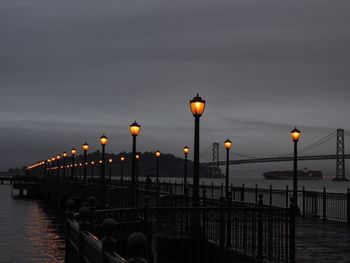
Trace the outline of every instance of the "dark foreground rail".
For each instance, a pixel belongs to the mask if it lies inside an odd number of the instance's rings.
[[[147,202],[143,208],[131,208],[98,210],[90,214],[88,218],[82,219],[78,214],[77,218],[80,222],[80,228],[77,222],[69,220],[67,226],[67,238],[69,246],[69,257],[78,258],[80,253],[89,258],[80,262],[122,262],[130,254],[125,244],[129,235],[136,231],[143,232],[150,242],[149,248],[145,254],[149,262],[205,263],[218,263],[231,262],[235,259],[239,262],[294,262],[294,217],[292,209],[266,208],[261,205],[254,208],[231,207],[222,202],[219,207],[200,207],[196,208],[188,207],[148,207]],[[116,222],[115,233],[111,237],[115,241],[113,253],[117,252],[121,256],[109,255],[115,261],[97,261],[107,257],[103,248],[102,227],[105,218],[111,218]],[[200,214],[200,231],[193,232],[193,214]],[[79,234],[79,229],[90,229],[89,233]],[[195,254],[195,248],[199,249],[200,253]]]

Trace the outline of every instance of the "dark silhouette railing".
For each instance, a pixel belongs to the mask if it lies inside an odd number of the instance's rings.
[[[298,206],[303,216],[314,216],[319,217],[325,220],[335,220],[350,223],[350,193],[349,188],[346,193],[331,193],[326,191],[326,187],[322,192],[314,191],[307,191],[303,186],[302,190],[298,191]],[[292,191],[287,187],[283,190],[279,189],[273,189],[271,185],[269,189],[262,188],[258,188],[257,185],[253,188],[245,187],[244,184],[240,187],[231,185],[230,190],[232,194],[232,199],[236,204],[240,202],[242,203],[257,204],[259,195],[263,195],[263,199],[266,200],[266,205],[288,208],[290,205],[289,200],[292,195]],[[201,184],[202,194],[205,190],[207,196],[215,200],[210,200],[210,202],[218,202],[218,198],[224,194],[224,188],[223,184],[219,185],[212,184]],[[182,195],[183,193],[183,184],[174,182],[164,182],[160,182],[160,191],[165,192],[171,192],[175,194]],[[192,185],[188,183],[189,196],[191,196],[192,190]],[[142,189],[146,188],[146,184],[140,181],[139,186]]]
[[[100,225],[106,217],[115,219],[118,229],[117,234],[119,239],[124,239],[133,232],[137,231],[141,231],[151,240],[160,239],[169,241],[173,241],[178,239],[187,240],[191,237],[191,217],[195,210],[200,213],[201,231],[201,237],[200,242],[202,246],[216,245],[217,249],[225,249],[230,253],[217,254],[211,249],[205,257],[207,261],[200,262],[229,262],[232,258],[232,253],[236,253],[260,260],[266,259],[272,262],[290,262],[291,248],[290,244],[296,242],[291,237],[291,231],[295,231],[292,210],[292,209],[264,207],[260,199],[260,204],[254,207],[234,207],[222,199],[220,205],[216,207],[200,207],[196,208],[190,207],[150,207],[146,204],[144,208],[131,208],[98,210],[93,213],[93,220],[96,226]],[[176,258],[176,262],[188,262],[188,252],[185,247],[178,246],[165,248],[161,246],[157,249],[175,249],[172,254],[172,259]],[[126,252],[121,250],[117,252],[123,255]],[[99,235],[98,226],[94,234]]]

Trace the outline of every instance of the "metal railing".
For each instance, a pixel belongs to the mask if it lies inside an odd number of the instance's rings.
[[[155,207],[133,208],[98,210],[94,214],[94,221],[98,226],[105,217],[113,218],[117,223],[118,227],[117,235],[119,239],[124,239],[131,233],[135,231],[142,231],[151,240],[159,239],[171,241],[180,239],[187,240],[191,238],[191,230],[193,214],[197,212],[200,216],[200,225],[201,247],[210,244],[222,249],[262,261],[267,259],[271,262],[292,262],[290,256],[294,253],[291,246],[295,241],[292,237],[291,232],[295,230],[293,213],[291,209],[265,207],[261,204],[253,208],[241,207],[234,207],[230,204],[221,202],[220,206],[216,207]],[[227,262],[232,260],[232,254],[228,253],[223,253],[224,256],[213,253],[213,248],[210,251],[203,249],[203,253],[210,253],[203,258],[210,258],[210,262]],[[174,251],[170,254],[177,255],[176,262],[187,262],[185,257],[189,255],[185,247],[176,246],[170,246],[166,248]],[[118,253],[125,254],[125,251],[118,251]],[[163,243],[158,241],[155,244]]]

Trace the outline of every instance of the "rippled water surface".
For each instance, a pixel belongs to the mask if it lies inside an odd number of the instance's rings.
[[[23,263],[31,262],[35,263],[48,262],[64,262],[64,252],[63,221],[46,206],[39,201],[24,199],[15,199],[11,197],[11,185],[0,185],[0,263],[14,262]]]

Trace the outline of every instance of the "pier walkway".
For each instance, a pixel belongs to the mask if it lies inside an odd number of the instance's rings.
[[[315,217],[308,217],[304,218],[300,217],[296,219],[296,262],[301,263],[350,263],[350,228],[346,223],[325,221]]]
[[[302,216],[296,217],[296,238],[290,236],[293,231],[294,225],[287,202],[290,191],[262,189],[231,188],[233,203],[227,204],[228,200],[221,206],[216,194],[222,194],[222,188],[210,185],[202,186],[200,207],[192,208],[191,197],[182,195],[183,186],[169,183],[160,184],[158,190],[153,185],[149,186],[140,181],[136,192],[130,188],[130,182],[125,181],[121,182],[116,180],[106,181],[102,188],[98,181],[82,184],[79,180],[67,181],[49,177],[41,179],[36,189],[30,190],[37,192],[46,199],[61,207],[69,197],[78,201],[79,207],[87,201],[89,196],[94,195],[99,198],[103,197],[112,209],[108,209],[93,220],[100,226],[104,218],[110,217],[116,220],[116,224],[120,226],[118,234],[120,238],[125,224],[131,223],[133,231],[144,231],[144,227],[151,222],[156,223],[157,227],[148,234],[158,238],[168,232],[159,232],[160,229],[171,229],[175,231],[174,236],[186,234],[186,226],[190,221],[192,213],[197,213],[200,218],[196,217],[201,223],[209,240],[215,240],[215,246],[210,248],[217,254],[221,248],[231,247],[238,249],[232,252],[241,254],[242,248],[244,257],[250,253],[251,258],[260,262],[265,262],[264,258],[270,262],[301,262],[334,263],[350,262],[349,193],[344,194],[318,193],[301,191],[300,205]],[[16,190],[27,187],[27,182],[22,178],[13,185]],[[145,195],[151,197],[149,209],[143,206],[143,199]],[[295,239],[295,261],[290,256],[293,250],[290,245],[294,244]],[[335,202],[341,210],[333,211]],[[131,232],[124,234],[124,241]],[[216,258],[214,262],[224,263]],[[255,202],[259,198],[261,205]],[[264,196],[264,206],[261,201]],[[287,207],[281,207],[285,202]],[[190,252],[182,251],[186,255]],[[282,204],[279,208],[278,201]],[[248,262],[246,257],[243,262]]]

